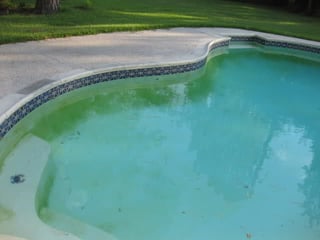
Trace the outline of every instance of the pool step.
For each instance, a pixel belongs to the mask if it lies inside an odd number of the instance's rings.
[[[35,199],[38,186],[43,170],[46,165],[50,152],[50,145],[42,139],[32,135],[26,135],[19,143],[7,158],[0,174],[0,239],[15,239],[12,237],[21,237],[30,240],[58,240],[62,239],[69,240],[79,240],[79,238],[70,233],[57,230],[47,225],[41,221],[37,215],[35,207]]]

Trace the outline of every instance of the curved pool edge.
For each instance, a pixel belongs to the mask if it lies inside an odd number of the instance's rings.
[[[51,146],[45,141],[36,136],[28,134],[22,139],[8,157],[8,161],[2,170],[0,177],[0,189],[6,189],[6,194],[1,196],[0,205],[0,240],[18,239],[33,240],[45,238],[49,240],[81,240],[73,233],[77,233],[86,239],[117,240],[114,236],[94,227],[62,214],[48,210],[42,210],[41,216],[49,218],[54,222],[58,222],[61,226],[66,225],[72,228],[67,232],[53,227],[48,225],[39,218],[36,204],[37,200],[37,192],[41,177],[51,151]]]
[[[265,47],[283,48],[297,51],[311,53],[320,56],[320,43],[306,40],[271,34],[248,31],[244,31],[242,34],[236,33],[232,34],[232,29],[230,33],[222,33],[220,37],[215,33],[212,40],[207,44],[205,53],[191,60],[170,62],[159,64],[141,64],[133,66],[126,66],[108,67],[100,69],[86,71],[81,69],[75,70],[75,74],[56,80],[46,80],[41,84],[45,84],[37,89],[37,82],[34,86],[30,86],[17,93],[9,95],[9,105],[7,102],[2,107],[0,103],[0,141],[18,122],[35,109],[45,103],[59,96],[74,90],[91,85],[114,80],[141,77],[146,77],[176,74],[195,71],[203,67],[211,53],[215,50],[222,47],[227,47],[231,44],[242,42],[249,43],[253,43]],[[31,89],[31,93],[23,94],[25,89],[27,93]],[[205,32],[210,35],[210,31]]]
[[[193,60],[160,64],[143,64],[136,66],[123,66],[99,69],[91,71],[87,71],[55,81],[48,81],[48,83],[27,95],[21,97],[15,104],[4,111],[0,117],[0,141],[17,123],[34,110],[49,101],[54,99],[59,96],[80,88],[100,83],[122,79],[146,77],[162,76],[190,72],[192,72],[201,68],[205,65],[207,58],[212,51],[219,48],[229,46],[230,38],[228,37],[220,37],[222,38],[213,40],[207,44],[205,53]]]
[[[67,235],[48,226],[39,219],[35,207],[36,193],[40,179],[50,153],[50,146],[48,143],[37,137],[32,135],[26,135],[19,143],[14,150],[8,157],[8,161],[5,165],[0,176],[0,186],[2,189],[6,189],[6,194],[1,197],[0,205],[1,209],[1,215],[0,228],[1,230],[0,239],[3,239],[15,237],[21,237],[32,240],[28,236],[35,236],[35,238],[45,235],[51,239],[62,239],[59,236]],[[65,236],[63,239],[76,239]]]

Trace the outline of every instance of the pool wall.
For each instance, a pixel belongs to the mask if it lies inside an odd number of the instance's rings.
[[[304,51],[306,52],[320,54],[320,48],[315,46],[310,46],[302,44],[288,42],[282,41],[268,40],[262,37],[256,36],[233,36],[232,35],[231,40],[232,43],[237,42],[245,42],[256,43],[264,46],[271,47],[284,48],[296,50]]]
[[[228,47],[230,44],[242,42],[258,44],[262,46],[269,47],[282,48],[310,53],[317,56],[320,56],[320,46],[315,46],[306,44],[290,42],[282,40],[266,39],[268,38],[257,35],[251,36],[236,36],[223,37],[208,44],[207,51],[204,55],[191,62],[178,63],[169,65],[164,64],[155,66],[147,66],[139,68],[122,68],[101,70],[96,72],[89,72],[73,77],[61,80],[47,85],[30,94],[13,106],[0,117],[0,140],[23,118],[37,108],[47,102],[54,99],[59,96],[74,90],[91,85],[115,80],[141,77],[169,75],[195,71],[201,68],[205,65],[208,58],[216,49]]]
[[[4,137],[20,120],[37,108],[47,102],[54,99],[59,96],[74,90],[91,85],[120,79],[124,79],[142,77],[157,76],[170,75],[194,71],[200,69],[205,65],[208,55],[214,50],[220,48],[229,46],[230,38],[223,38],[222,40],[214,41],[209,44],[207,53],[202,57],[193,62],[181,63],[175,64],[177,65],[152,66],[141,68],[124,69],[108,70],[97,73],[87,73],[83,76],[73,79],[64,79],[54,84],[43,87],[30,96],[28,96],[3,115],[0,119],[0,139]]]

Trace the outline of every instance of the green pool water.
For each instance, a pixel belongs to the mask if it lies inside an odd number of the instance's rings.
[[[182,79],[177,81],[142,85],[114,83],[112,88],[107,84],[99,86],[99,91],[59,107],[55,111],[39,109],[37,114],[41,116],[33,126],[29,127],[31,133],[44,139],[51,144],[51,155],[38,191],[38,207],[40,217],[49,225],[57,226],[50,216],[43,213],[47,210],[68,216],[94,226],[109,233],[119,240],[165,240],[169,239],[198,240],[216,239],[223,240],[251,239],[264,240],[276,239],[287,240],[320,240],[320,64],[305,59],[262,52],[255,49],[240,49],[213,58],[209,61],[202,76],[189,81]],[[58,226],[68,231],[68,225]]]

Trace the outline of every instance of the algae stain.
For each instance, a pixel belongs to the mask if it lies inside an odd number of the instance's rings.
[[[42,208],[47,208],[49,204],[48,201],[49,201],[49,197],[52,187],[54,183],[54,177],[56,169],[52,162],[48,162],[42,174],[41,178],[36,194],[35,206],[37,214],[41,219],[41,215],[40,213]]]
[[[0,155],[0,173],[1,175],[4,164],[4,156],[3,159]]]
[[[80,221],[69,216],[55,211],[53,211],[47,208],[42,208],[40,211],[40,217],[45,223],[49,223],[52,226],[56,228],[65,232],[69,232],[74,234],[82,239],[84,238],[82,238],[88,230],[87,228],[88,226]]]
[[[4,207],[0,205],[0,223],[9,219],[15,216],[15,212],[12,211],[12,210],[4,208]]]

